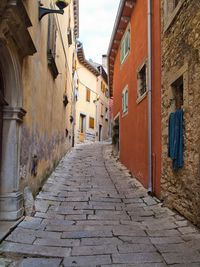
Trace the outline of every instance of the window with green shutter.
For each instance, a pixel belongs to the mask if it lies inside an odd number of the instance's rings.
[[[128,55],[130,50],[130,28],[128,28],[125,33],[122,39],[120,49],[120,60],[121,64],[122,64]]]
[[[122,113],[127,113],[128,111],[128,84],[124,89],[122,93]]]

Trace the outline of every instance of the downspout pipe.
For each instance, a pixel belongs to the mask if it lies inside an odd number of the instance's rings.
[[[152,0],[148,0],[148,193],[151,194],[153,193],[153,189],[152,172]]]

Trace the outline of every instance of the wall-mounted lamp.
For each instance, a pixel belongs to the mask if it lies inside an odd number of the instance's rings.
[[[64,14],[64,10],[63,9],[67,7],[71,2],[71,0],[54,0],[54,1],[56,5],[59,9],[58,10],[45,8],[40,6],[39,7],[39,20],[41,20],[45,15],[55,13],[64,15],[62,14]]]

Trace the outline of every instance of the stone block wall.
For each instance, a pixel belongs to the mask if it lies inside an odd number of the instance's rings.
[[[162,126],[162,165],[161,188],[161,196],[165,204],[175,209],[194,223],[200,225],[200,172],[199,174],[200,159],[199,155],[200,151],[200,2],[195,0],[180,0],[177,6],[168,14],[167,5],[172,0],[162,0],[162,29],[161,33],[162,39],[162,86],[161,90]],[[184,123],[184,167],[175,172],[172,167],[172,162],[168,155],[168,124],[169,114],[175,110],[174,103],[173,85],[179,78],[183,79],[183,97]]]

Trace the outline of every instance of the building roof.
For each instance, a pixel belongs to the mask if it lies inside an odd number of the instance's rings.
[[[75,0],[73,1],[74,17],[74,33],[77,39],[79,36],[79,0]]]
[[[109,84],[110,94],[112,97],[113,93],[113,80],[114,64],[117,52],[122,38],[125,31],[130,20],[133,9],[137,0],[121,0],[119,6],[118,11],[115,22],[112,34],[108,51],[107,56],[108,54],[108,72]]]
[[[92,65],[90,61],[86,60],[84,53],[83,46],[81,42],[79,40],[77,43],[77,55],[79,62],[83,65],[91,72],[96,76],[98,77],[100,74],[98,70],[95,66]]]
[[[108,81],[108,76],[104,68],[101,64],[94,62],[92,60],[88,61],[99,71],[99,73],[102,77],[106,83],[107,85]]]

